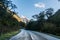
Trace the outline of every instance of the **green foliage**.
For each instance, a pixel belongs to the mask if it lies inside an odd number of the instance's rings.
[[[52,16],[53,12],[54,12],[53,8],[49,8],[45,10],[46,12],[46,16],[48,17]]]
[[[54,15],[54,10],[51,8],[50,8],[46,9],[46,10],[41,12],[37,15],[33,15],[33,18],[38,19],[35,21],[31,21],[27,24],[26,29],[32,30],[39,31],[47,33],[50,33],[56,35],[60,35],[60,10],[58,10],[57,13],[56,11]],[[47,19],[44,18],[47,17]]]
[[[26,25],[26,29],[29,30],[36,30],[34,31],[38,30],[38,27],[36,27],[36,23],[37,25],[36,21],[31,21]]]
[[[19,23],[21,27],[25,27],[26,24],[23,22],[19,22]]]
[[[12,36],[16,35],[19,31],[13,31],[11,32],[10,32],[3,34],[0,35],[0,40],[9,40]]]
[[[0,34],[12,31],[13,29],[13,31],[16,30],[20,29],[20,25],[18,21],[14,18],[13,19],[13,14],[16,14],[17,16],[17,14],[9,9],[10,6],[12,9],[16,8],[16,7],[13,3],[12,5],[12,1],[8,0],[0,0]]]
[[[10,9],[14,9],[17,8],[15,4],[13,4],[11,0],[0,0],[0,3],[1,5],[5,10],[10,7]]]

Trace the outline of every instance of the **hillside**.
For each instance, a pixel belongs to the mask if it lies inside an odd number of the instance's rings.
[[[49,19],[47,20],[54,22],[59,22],[60,24],[60,8],[53,16],[49,17]]]

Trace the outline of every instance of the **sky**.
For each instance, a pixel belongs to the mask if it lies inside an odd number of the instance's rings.
[[[60,8],[60,2],[57,1],[59,0],[12,0],[13,4],[15,4],[17,7],[18,8],[14,10],[19,13],[18,14],[21,18],[21,16],[24,17],[24,16],[28,18],[28,19],[32,19],[32,16],[36,14],[38,14],[42,11],[48,8],[53,8],[55,12],[56,11]]]

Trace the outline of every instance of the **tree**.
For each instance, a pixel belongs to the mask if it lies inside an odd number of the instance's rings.
[[[54,8],[49,8],[45,10],[46,12],[46,14],[47,18],[48,18],[53,15],[54,10],[52,9]]]
[[[44,24],[48,19],[46,19],[45,16],[47,16],[47,18],[51,17],[53,14],[53,9],[51,8],[50,8],[46,9],[46,10],[41,12],[37,15],[33,15],[32,17],[36,19],[37,19],[37,24],[36,25],[38,28],[38,30],[43,30]]]
[[[39,29],[37,30],[42,30],[43,25],[44,27],[45,17],[45,11],[40,12],[38,15],[32,15],[34,16],[32,17],[37,19],[36,24],[37,22],[36,27]]]
[[[60,1],[60,0],[57,0],[59,1]]]
[[[40,29],[37,25],[37,21],[32,21],[31,19],[29,23],[28,21],[28,23],[25,28],[25,29],[30,30],[38,31]]]
[[[13,9],[17,8],[15,4],[13,4],[11,0],[0,0],[0,4],[1,4],[3,8],[7,10],[9,8]]]
[[[12,14],[16,14],[17,16],[16,12],[12,11],[11,12],[12,8],[14,10],[16,7],[16,5],[11,2],[13,1],[9,0],[0,0],[0,33],[4,33],[9,32],[13,30],[13,31],[16,30],[20,29],[20,27],[19,23],[12,15]],[[11,10],[10,9],[11,7]]]

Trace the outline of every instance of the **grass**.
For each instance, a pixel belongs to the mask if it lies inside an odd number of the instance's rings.
[[[44,34],[47,34],[56,38],[60,39],[60,36],[55,35],[47,33]]]
[[[12,31],[14,32],[4,33],[6,34],[1,34],[0,39],[1,40],[9,40],[10,38],[20,32],[18,31]]]
[[[49,35],[60,39],[60,36],[58,36],[51,34],[47,34]]]

